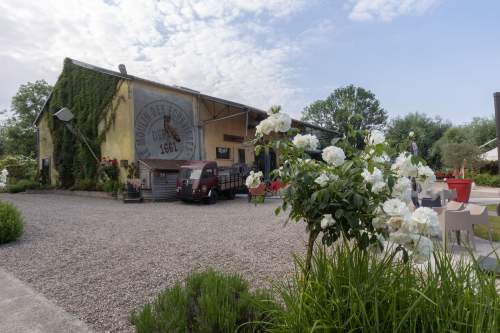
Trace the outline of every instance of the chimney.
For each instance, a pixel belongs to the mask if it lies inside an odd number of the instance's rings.
[[[125,65],[123,64],[119,64],[119,66],[118,67],[121,74],[126,76],[127,75],[127,71]]]
[[[496,124],[497,148],[497,152],[499,159],[498,158],[499,173],[500,175],[500,92],[496,92],[493,94],[494,98],[495,116]]]

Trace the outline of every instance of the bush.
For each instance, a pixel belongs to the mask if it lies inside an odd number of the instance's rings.
[[[0,159],[0,170],[7,169],[9,173],[8,178],[8,184],[13,184],[23,179],[35,179],[37,171],[37,165],[36,160],[32,159],[32,158],[20,155],[9,155]]]
[[[491,175],[487,173],[483,173],[481,174],[477,174],[472,176],[473,181],[478,185],[489,186],[496,187],[500,187],[500,176],[496,175]]]
[[[16,207],[9,203],[0,202],[0,244],[2,244],[13,241],[17,239],[21,236],[23,232],[24,226],[23,220],[20,213]]]
[[[498,165],[497,161],[483,161],[482,165],[480,166],[479,171],[481,173],[487,173],[493,175],[498,175]]]
[[[119,181],[112,180],[108,180],[102,184],[102,190],[105,192],[112,193],[116,193],[120,192],[121,188],[121,185]]]
[[[13,184],[8,185],[6,189],[8,193],[16,193],[23,192],[29,189],[36,189],[40,188],[40,183],[39,183],[35,181],[26,179],[23,179]]]
[[[330,254],[321,249],[316,251],[313,261],[313,266],[308,278],[304,277],[302,260],[297,262],[299,272],[291,283],[283,282],[278,288],[285,307],[275,313],[278,325],[271,327],[270,332],[471,332],[500,332],[500,301],[494,275],[487,275],[481,272],[475,262],[452,260],[452,254],[434,253],[435,264],[429,261],[424,265],[418,266],[412,263],[394,259],[395,253],[387,253],[379,255],[346,246],[336,246]]]
[[[264,332],[266,325],[262,322],[269,322],[268,314],[277,307],[267,294],[261,291],[253,293],[249,291],[248,283],[237,275],[228,275],[209,270],[201,273],[196,273],[189,276],[183,285],[179,283],[161,293],[152,304],[147,304],[140,312],[132,314],[131,322],[136,326],[136,332],[141,333],[184,332],[204,332],[208,333],[217,332]]]
[[[90,191],[94,191],[97,189],[96,185],[96,181],[92,179],[78,179],[75,184],[71,189],[71,190]]]

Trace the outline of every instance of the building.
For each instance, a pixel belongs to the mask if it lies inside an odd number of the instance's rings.
[[[250,166],[258,166],[253,147],[248,142],[253,138],[256,125],[267,116],[266,112],[246,105],[207,95],[191,89],[155,82],[127,74],[125,67],[121,64],[119,72],[108,70],[71,59],[66,59],[63,70],[43,109],[34,122],[38,130],[38,159],[40,174],[44,176],[47,182],[68,187],[78,181],[95,173],[94,161],[90,160],[85,147],[54,118],[53,114],[65,106],[75,113],[75,125],[89,140],[99,158],[104,157],[119,160],[121,182],[125,182],[132,164],[139,167],[143,187],[152,190],[154,199],[162,199],[173,196],[173,185],[179,164],[188,160],[213,160],[224,167],[243,162]],[[320,127],[294,120],[292,124],[306,132],[325,133]],[[162,191],[153,189],[161,182]]]

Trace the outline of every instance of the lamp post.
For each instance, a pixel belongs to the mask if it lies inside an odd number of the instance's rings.
[[[72,126],[74,125],[70,122],[75,118],[73,114],[68,108],[64,107],[54,114],[55,119],[56,118],[64,124],[68,130],[72,133],[84,143],[90,152],[91,154],[98,164],[101,162],[91,147],[86,138],[79,130],[76,126]]]
[[[499,175],[500,173],[500,92],[496,92],[493,94],[494,98],[495,115],[496,125],[496,131],[497,151],[497,161],[499,168]]]

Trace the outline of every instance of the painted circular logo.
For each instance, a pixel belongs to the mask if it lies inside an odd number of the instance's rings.
[[[179,106],[166,100],[159,100],[147,104],[143,107],[136,117],[135,132],[135,140],[136,152],[138,159],[156,159],[179,160],[188,160],[192,158],[194,151],[194,129],[189,117],[185,113]]]

